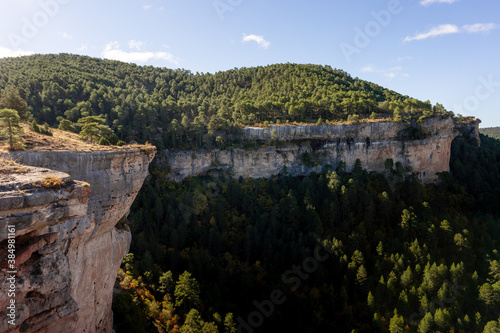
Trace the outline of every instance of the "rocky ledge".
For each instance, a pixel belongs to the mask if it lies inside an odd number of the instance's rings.
[[[137,148],[114,151],[88,152],[54,151],[22,152],[0,155],[0,157],[13,159],[27,166],[24,173],[0,175],[0,280],[4,281],[0,295],[0,317],[10,319],[9,314],[14,313],[12,321],[1,319],[0,332],[112,332],[112,290],[119,266],[130,245],[131,235],[127,227],[116,227],[120,219],[126,215],[147,174],[148,166],[155,154],[155,149],[141,149]],[[9,243],[15,250],[15,262],[9,267]],[[7,309],[13,301],[16,310]]]
[[[202,175],[218,170],[230,170],[234,177],[267,177],[286,172],[292,175],[305,175],[313,171],[320,172],[325,166],[336,168],[342,160],[345,164],[349,172],[357,159],[361,161],[362,167],[368,170],[381,172],[385,170],[385,160],[392,159],[394,163],[399,162],[405,167],[411,168],[424,183],[432,183],[438,179],[437,173],[449,170],[451,143],[459,133],[452,118],[443,118],[437,117],[424,120],[419,126],[420,134],[413,138],[402,138],[408,126],[400,122],[378,122],[347,125],[307,125],[273,126],[266,128],[245,128],[243,132],[243,140],[266,141],[281,141],[282,145],[255,149],[208,150],[174,152],[166,150],[162,155],[162,162],[170,167],[172,172],[170,177],[175,180],[181,180],[191,175]],[[473,120],[466,127],[467,134],[476,136],[478,120]]]

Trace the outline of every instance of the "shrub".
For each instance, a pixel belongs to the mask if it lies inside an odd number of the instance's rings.
[[[6,159],[0,158],[0,174],[18,173],[22,173],[22,174],[27,172],[26,168],[20,164],[14,161]]]
[[[30,129],[35,132],[39,133],[40,131],[40,129],[36,121],[37,120],[33,120],[33,122],[31,124]]]
[[[72,132],[76,132],[76,129],[74,124],[70,121],[66,119],[61,119],[59,124],[58,129],[65,131]]]
[[[359,115],[355,114],[353,115],[349,115],[347,121],[352,124],[358,124],[360,120],[360,119]]]
[[[41,127],[37,124],[36,120],[33,120],[31,124],[30,129],[35,132],[38,133],[45,135],[51,136],[53,135],[47,123],[46,123]]]
[[[60,189],[64,184],[63,180],[61,178],[55,177],[48,175],[50,176],[46,176],[41,180],[41,184],[43,188],[52,189]]]

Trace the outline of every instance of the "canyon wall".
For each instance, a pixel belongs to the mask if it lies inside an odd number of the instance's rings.
[[[32,151],[0,154],[0,158],[7,157],[26,165],[26,173],[0,174],[0,279],[4,282],[14,274],[15,288],[13,299],[9,295],[10,283],[2,283],[0,298],[0,332],[112,332],[112,290],[120,264],[130,245],[131,235],[127,227],[117,222],[126,215],[146,176],[148,167],[155,154],[155,149],[123,148],[117,150],[84,152],[62,151]],[[357,158],[368,171],[383,171],[388,157],[412,169],[424,183],[436,182],[436,173],[449,170],[450,148],[452,141],[459,132],[477,137],[477,121],[458,128],[451,118],[431,118],[422,123],[420,140],[400,139],[406,128],[403,123],[379,122],[345,125],[318,125],[275,126],[268,128],[245,128],[240,138],[258,144],[272,140],[280,144],[254,149],[207,150],[174,152],[166,150],[159,155],[160,161],[170,166],[172,179],[180,180],[192,175],[201,175],[220,170],[229,170],[234,177],[268,177],[285,172],[292,175],[303,175],[329,167],[335,168],[342,160],[350,172]],[[16,261],[13,274],[7,260],[9,236],[8,226],[15,226]],[[6,309],[12,299],[16,302],[14,326],[9,324]],[[54,187],[42,186],[41,180],[48,175],[60,180],[63,185]]]
[[[266,141],[272,140],[281,141],[281,145],[249,150],[240,149],[220,150],[182,151],[178,152],[165,151],[162,157],[172,170],[171,179],[180,180],[192,175],[201,175],[217,170],[230,170],[234,177],[268,177],[285,172],[292,175],[305,175],[313,171],[319,172],[326,166],[336,167],[342,160],[349,172],[357,159],[361,161],[362,167],[370,171],[384,171],[386,159],[392,158],[394,163],[400,162],[406,167],[410,167],[424,183],[436,182],[438,172],[449,171],[450,149],[452,141],[458,134],[452,118],[431,118],[422,122],[421,129],[426,134],[423,140],[401,140],[400,136],[405,129],[404,123],[382,122],[375,122],[346,125],[317,125],[273,126],[266,128],[244,128],[242,136],[243,140]]]
[[[155,149],[142,150],[138,148],[112,151],[88,152],[55,151],[17,152],[7,156],[25,165],[46,168],[42,169],[29,167],[26,174],[2,176],[0,183],[0,249],[7,249],[8,225],[15,226],[16,258],[16,288],[15,295],[16,313],[15,326],[8,324],[5,313],[9,300],[7,291],[8,284],[4,284],[0,298],[0,332],[112,332],[112,292],[118,269],[123,258],[128,251],[131,240],[131,234],[127,227],[118,225],[119,220],[126,215],[147,174],[148,166],[155,154]],[[48,188],[38,185],[46,174],[63,180],[64,186],[60,188]],[[0,277],[3,283],[8,276],[9,267],[1,266]],[[4,252],[0,263],[7,263]]]

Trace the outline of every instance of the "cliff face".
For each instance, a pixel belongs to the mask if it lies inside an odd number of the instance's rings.
[[[283,172],[285,168],[288,173],[294,175],[304,175],[312,171],[320,171],[326,164],[335,167],[343,160],[349,172],[356,160],[360,159],[363,167],[370,171],[384,171],[386,159],[392,158],[394,163],[401,162],[404,166],[412,168],[424,183],[436,182],[438,172],[449,171],[449,164],[451,143],[458,133],[451,118],[432,118],[423,122],[422,127],[427,137],[422,140],[397,140],[398,135],[405,128],[403,123],[382,122],[351,125],[325,125],[275,126],[268,128],[248,128],[243,131],[243,139],[288,141],[290,145],[249,150],[237,149],[228,150],[165,152],[163,157],[172,169],[172,179],[180,180],[190,175],[198,175],[219,169],[231,169],[235,177],[267,177]],[[313,140],[313,144],[304,144],[304,140]]]
[[[154,150],[125,149],[117,151],[93,152],[45,151],[10,153],[11,158],[25,165],[42,167],[47,169],[30,168],[29,172],[22,176],[10,175],[0,183],[0,240],[2,249],[7,248],[9,226],[15,226],[16,258],[16,289],[15,293],[16,315],[15,326],[10,325],[6,320],[0,321],[0,332],[112,332],[112,290],[119,266],[130,245],[131,237],[130,230],[116,227],[118,221],[127,213],[147,174],[148,166],[154,156]],[[32,187],[43,175],[50,175],[64,180],[67,184],[60,189]],[[5,291],[0,294],[0,316],[6,318],[5,310],[11,299]],[[7,267],[1,267],[1,277],[4,281],[9,276]],[[70,181],[69,177],[87,182],[86,183]],[[1,263],[6,262],[4,252]]]
[[[481,142],[479,129],[479,125],[481,122],[481,120],[474,118],[468,117],[470,118],[466,118],[463,122],[459,122],[456,124],[456,128],[460,133],[463,136],[472,138],[476,139],[478,147],[482,146],[481,145]]]

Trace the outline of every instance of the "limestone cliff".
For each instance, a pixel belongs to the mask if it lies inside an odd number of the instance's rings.
[[[459,131],[461,135],[467,137],[474,138],[477,142],[478,147],[482,146],[481,145],[481,142],[479,128],[479,124],[482,122],[479,119],[471,117],[467,117],[462,120],[457,122],[455,128]]]
[[[350,125],[318,125],[272,126],[268,128],[256,128],[250,127],[243,130],[243,139],[266,141],[273,139],[287,142],[286,146],[273,146],[252,150],[243,149],[186,151],[177,152],[165,151],[163,157],[172,170],[171,178],[179,180],[191,175],[198,175],[208,173],[213,170],[230,169],[235,177],[268,177],[285,171],[293,175],[304,175],[312,171],[319,171],[326,165],[336,167],[342,160],[350,171],[356,159],[360,159],[363,167],[370,171],[383,171],[385,159],[392,158],[394,162],[400,162],[406,167],[411,167],[424,183],[437,181],[437,172],[449,171],[450,149],[451,143],[458,133],[452,118],[430,118],[422,123],[420,130],[425,134],[425,138],[418,140],[402,140],[401,135],[406,128],[404,123],[382,122],[363,123]]]
[[[144,150],[131,148],[113,151],[87,152],[53,151],[22,152],[9,154],[11,158],[25,165],[46,168],[42,169],[28,167],[27,174],[3,176],[0,185],[0,248],[7,249],[8,225],[15,225],[16,259],[16,289],[15,294],[16,314],[15,327],[5,320],[0,321],[0,332],[112,332],[112,290],[119,266],[130,245],[131,235],[127,228],[117,228],[118,221],[127,213],[147,174],[148,166],[154,156],[155,149]],[[61,188],[48,188],[38,185],[43,175],[50,175],[63,180]],[[0,317],[6,318],[6,309],[10,299],[3,289],[0,298]],[[1,282],[9,276],[5,258],[6,253],[2,253]]]

